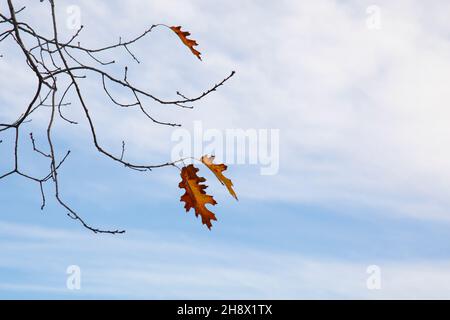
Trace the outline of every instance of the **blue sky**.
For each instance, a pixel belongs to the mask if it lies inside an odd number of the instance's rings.
[[[92,234],[70,219],[52,199],[51,185],[46,185],[47,207],[41,212],[39,187],[16,176],[0,182],[0,298],[207,298],[299,299],[304,298],[450,298],[450,184],[448,111],[450,63],[449,25],[446,15],[450,5],[447,1],[378,1],[380,29],[367,27],[367,8],[375,3],[366,1],[233,1],[131,1],[58,1],[59,23],[65,39],[73,33],[65,25],[68,5],[78,5],[84,29],[79,40],[92,48],[116,42],[120,36],[136,35],[154,22],[184,26],[198,42],[205,61],[199,63],[169,30],[158,29],[131,48],[143,63],[137,65],[121,49],[108,56],[120,61],[106,69],[120,76],[124,64],[130,67],[130,80],[158,95],[170,99],[179,90],[188,95],[195,95],[235,70],[238,74],[219,91],[196,104],[193,111],[149,105],[157,119],[180,122],[189,131],[198,119],[206,129],[280,129],[280,168],[276,175],[261,175],[259,165],[229,165],[228,174],[233,180],[240,202],[234,201],[206,170],[200,171],[211,181],[209,189],[219,203],[214,209],[218,220],[209,232],[192,213],[185,214],[178,185],[179,171],[168,167],[145,174],[128,170],[94,152],[87,127],[76,103],[67,110],[67,115],[81,123],[74,127],[60,121],[56,124],[57,142],[60,157],[69,149],[73,152],[60,171],[62,196],[92,225],[107,228],[125,228],[128,233],[117,236]],[[119,154],[122,140],[127,141],[127,159],[155,163],[168,160],[175,143],[170,139],[174,129],[151,124],[138,113],[113,107],[99,88],[101,78],[92,77],[81,82],[103,145]],[[1,120],[14,118],[35,86],[22,57],[9,43],[2,43],[0,65],[0,109]],[[48,6],[35,1],[22,16],[49,33]],[[21,146],[23,166],[34,173],[47,171],[47,163],[32,153],[28,141]],[[39,142],[45,128],[46,110],[42,111],[24,129],[24,138],[32,130]],[[66,268],[72,264],[81,267],[81,290],[68,290]],[[367,266],[380,266],[382,289],[367,290]],[[7,135],[0,147],[0,172],[6,171],[11,162]],[[126,102],[128,94],[113,85],[111,91]]]

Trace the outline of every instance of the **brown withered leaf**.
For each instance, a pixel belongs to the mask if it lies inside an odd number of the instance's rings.
[[[205,155],[201,159],[202,163],[206,165],[215,175],[220,182],[224,185],[225,185],[231,195],[237,200],[238,200],[237,196],[235,192],[232,187],[233,187],[233,184],[231,180],[224,176],[222,172],[226,170],[227,166],[224,164],[215,164],[213,163],[215,156],[211,156],[209,157]]]
[[[217,220],[215,214],[206,208],[206,204],[216,205],[217,203],[212,196],[206,194],[205,190],[207,186],[201,183],[206,181],[206,179],[197,175],[198,169],[191,164],[182,168],[181,173],[182,180],[179,184],[179,188],[185,189],[186,191],[181,197],[180,201],[184,201],[186,212],[190,211],[191,208],[194,208],[197,217],[200,215],[202,219],[202,223],[206,225],[210,230],[212,226],[211,220]]]
[[[202,54],[197,50],[193,47],[198,45],[198,43],[194,40],[186,38],[191,35],[190,32],[181,30],[182,26],[173,26],[169,28],[176,33],[181,40],[191,51],[199,60],[202,60],[200,55]]]

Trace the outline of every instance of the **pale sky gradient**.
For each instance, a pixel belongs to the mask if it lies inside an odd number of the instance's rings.
[[[65,27],[68,5],[79,5],[84,28],[79,38],[85,46],[97,47],[136,35],[155,23],[184,26],[198,42],[204,61],[197,61],[169,30],[157,29],[130,49],[143,61],[139,66],[121,49],[103,57],[116,59],[119,65],[105,68],[121,77],[123,65],[130,65],[129,79],[162,98],[174,98],[177,90],[189,95],[198,94],[234,70],[238,74],[217,92],[195,105],[192,111],[149,104],[153,115],[163,121],[175,121],[192,130],[194,120],[201,120],[206,129],[280,129],[280,172],[272,176],[260,176],[259,166],[233,165],[229,167],[240,201],[235,203],[218,184],[212,183],[209,189],[220,204],[214,208],[219,220],[210,232],[179,203],[178,172],[171,167],[143,174],[116,165],[93,151],[87,127],[75,102],[66,114],[81,123],[72,127],[61,121],[57,124],[59,155],[69,149],[74,152],[61,170],[63,196],[94,226],[128,229],[124,236],[93,235],[66,217],[64,210],[51,201],[51,185],[46,188],[50,204],[41,212],[38,186],[16,177],[0,182],[0,298],[412,298],[450,298],[450,108],[450,30],[448,1],[301,1],[223,1],[193,0],[57,1],[62,38],[69,39],[73,32]],[[170,159],[173,129],[154,125],[132,110],[120,110],[111,104],[101,91],[101,79],[94,76],[81,82],[98,129],[101,143],[120,154],[121,141],[126,139],[128,159],[157,163]],[[22,56],[9,42],[0,44],[0,120],[15,118],[35,85]],[[28,6],[22,17],[49,34],[48,5],[35,1],[17,1]],[[66,288],[66,267],[75,264],[82,269],[82,290],[72,292]],[[22,162],[33,172],[45,172],[47,165],[24,144]],[[366,289],[367,266],[378,265],[382,271],[382,290]],[[381,30],[368,29],[366,8],[375,4],[381,9]],[[45,111],[24,128],[24,137],[32,130],[38,137],[47,124]],[[0,144],[0,172],[6,171],[11,163],[9,144]],[[128,95],[114,85],[110,89],[124,102]],[[0,0],[0,10],[4,10],[6,1]]]

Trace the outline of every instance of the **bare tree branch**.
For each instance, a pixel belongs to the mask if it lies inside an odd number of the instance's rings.
[[[0,31],[0,43],[11,40],[19,47],[28,66],[36,78],[36,88],[31,99],[17,119],[10,123],[0,122],[0,133],[14,130],[13,168],[5,173],[0,173],[0,180],[4,180],[12,175],[17,175],[38,184],[41,198],[41,210],[46,207],[45,183],[53,183],[54,198],[66,211],[70,218],[77,221],[85,228],[95,233],[121,234],[126,231],[118,229],[111,230],[94,227],[89,224],[73,209],[64,201],[61,193],[58,172],[70,154],[70,150],[61,158],[55,148],[53,128],[57,118],[61,119],[67,124],[76,126],[77,122],[70,119],[63,114],[63,108],[77,105],[65,100],[69,92],[74,93],[85,119],[89,125],[92,141],[97,151],[112,160],[130,169],[144,171],[170,166],[174,167],[185,159],[157,164],[134,163],[125,160],[125,144],[123,140],[120,154],[116,156],[100,144],[97,134],[95,121],[91,115],[88,99],[83,93],[78,80],[93,75],[99,76],[105,94],[114,105],[125,108],[138,108],[144,117],[156,125],[178,127],[178,123],[161,121],[154,118],[144,105],[143,99],[147,98],[162,105],[170,105],[181,108],[192,108],[192,104],[210,95],[235,75],[234,71],[212,87],[192,98],[188,98],[177,91],[178,99],[164,100],[128,81],[128,67],[126,67],[122,80],[101,68],[117,62],[115,60],[105,61],[96,55],[101,52],[107,52],[122,48],[135,62],[140,63],[139,58],[131,51],[131,46],[148,35],[157,27],[170,28],[163,24],[155,24],[136,37],[126,41],[121,38],[114,44],[94,49],[82,46],[80,42],[74,44],[75,40],[79,39],[84,28],[82,25],[66,42],[60,42],[54,0],[46,0],[50,7],[52,34],[51,38],[42,35],[29,24],[17,18],[26,8],[15,9],[14,0],[7,0],[9,16],[0,12],[0,26],[5,29]],[[30,122],[35,111],[45,107],[50,109],[46,133],[46,144],[44,148],[39,147],[33,133],[29,134],[33,151],[49,161],[49,171],[44,177],[35,177],[23,171],[20,161],[21,146],[20,133],[24,124]],[[108,88],[109,83],[119,84],[130,94],[131,102],[127,103],[119,102]],[[76,53],[86,56],[95,66],[84,63]],[[25,45],[31,42],[33,43],[30,48]],[[59,84],[64,89],[59,91]],[[0,58],[5,57],[0,53]]]

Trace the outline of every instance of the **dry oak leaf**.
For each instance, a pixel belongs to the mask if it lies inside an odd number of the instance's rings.
[[[184,188],[186,191],[181,197],[180,201],[184,201],[186,212],[190,211],[191,207],[195,209],[196,218],[200,215],[202,219],[202,223],[206,225],[210,230],[212,226],[211,220],[217,220],[215,215],[206,208],[206,204],[216,205],[217,203],[211,195],[207,195],[205,191],[207,186],[201,183],[206,181],[205,178],[197,176],[198,169],[191,164],[182,168],[181,173],[182,180],[179,184],[179,188]]]
[[[215,175],[220,182],[224,185],[225,185],[231,195],[237,200],[238,200],[237,196],[235,192],[232,187],[233,187],[233,184],[231,180],[224,176],[222,172],[226,170],[227,166],[224,164],[213,164],[213,163],[215,156],[211,156],[209,157],[205,155],[201,159],[202,163],[206,165]]]
[[[184,31],[181,30],[182,26],[173,26],[169,28],[176,33],[181,40],[191,51],[199,60],[202,60],[200,56],[202,54],[198,51],[193,47],[198,45],[198,43],[194,40],[186,38],[191,35],[190,32]]]

